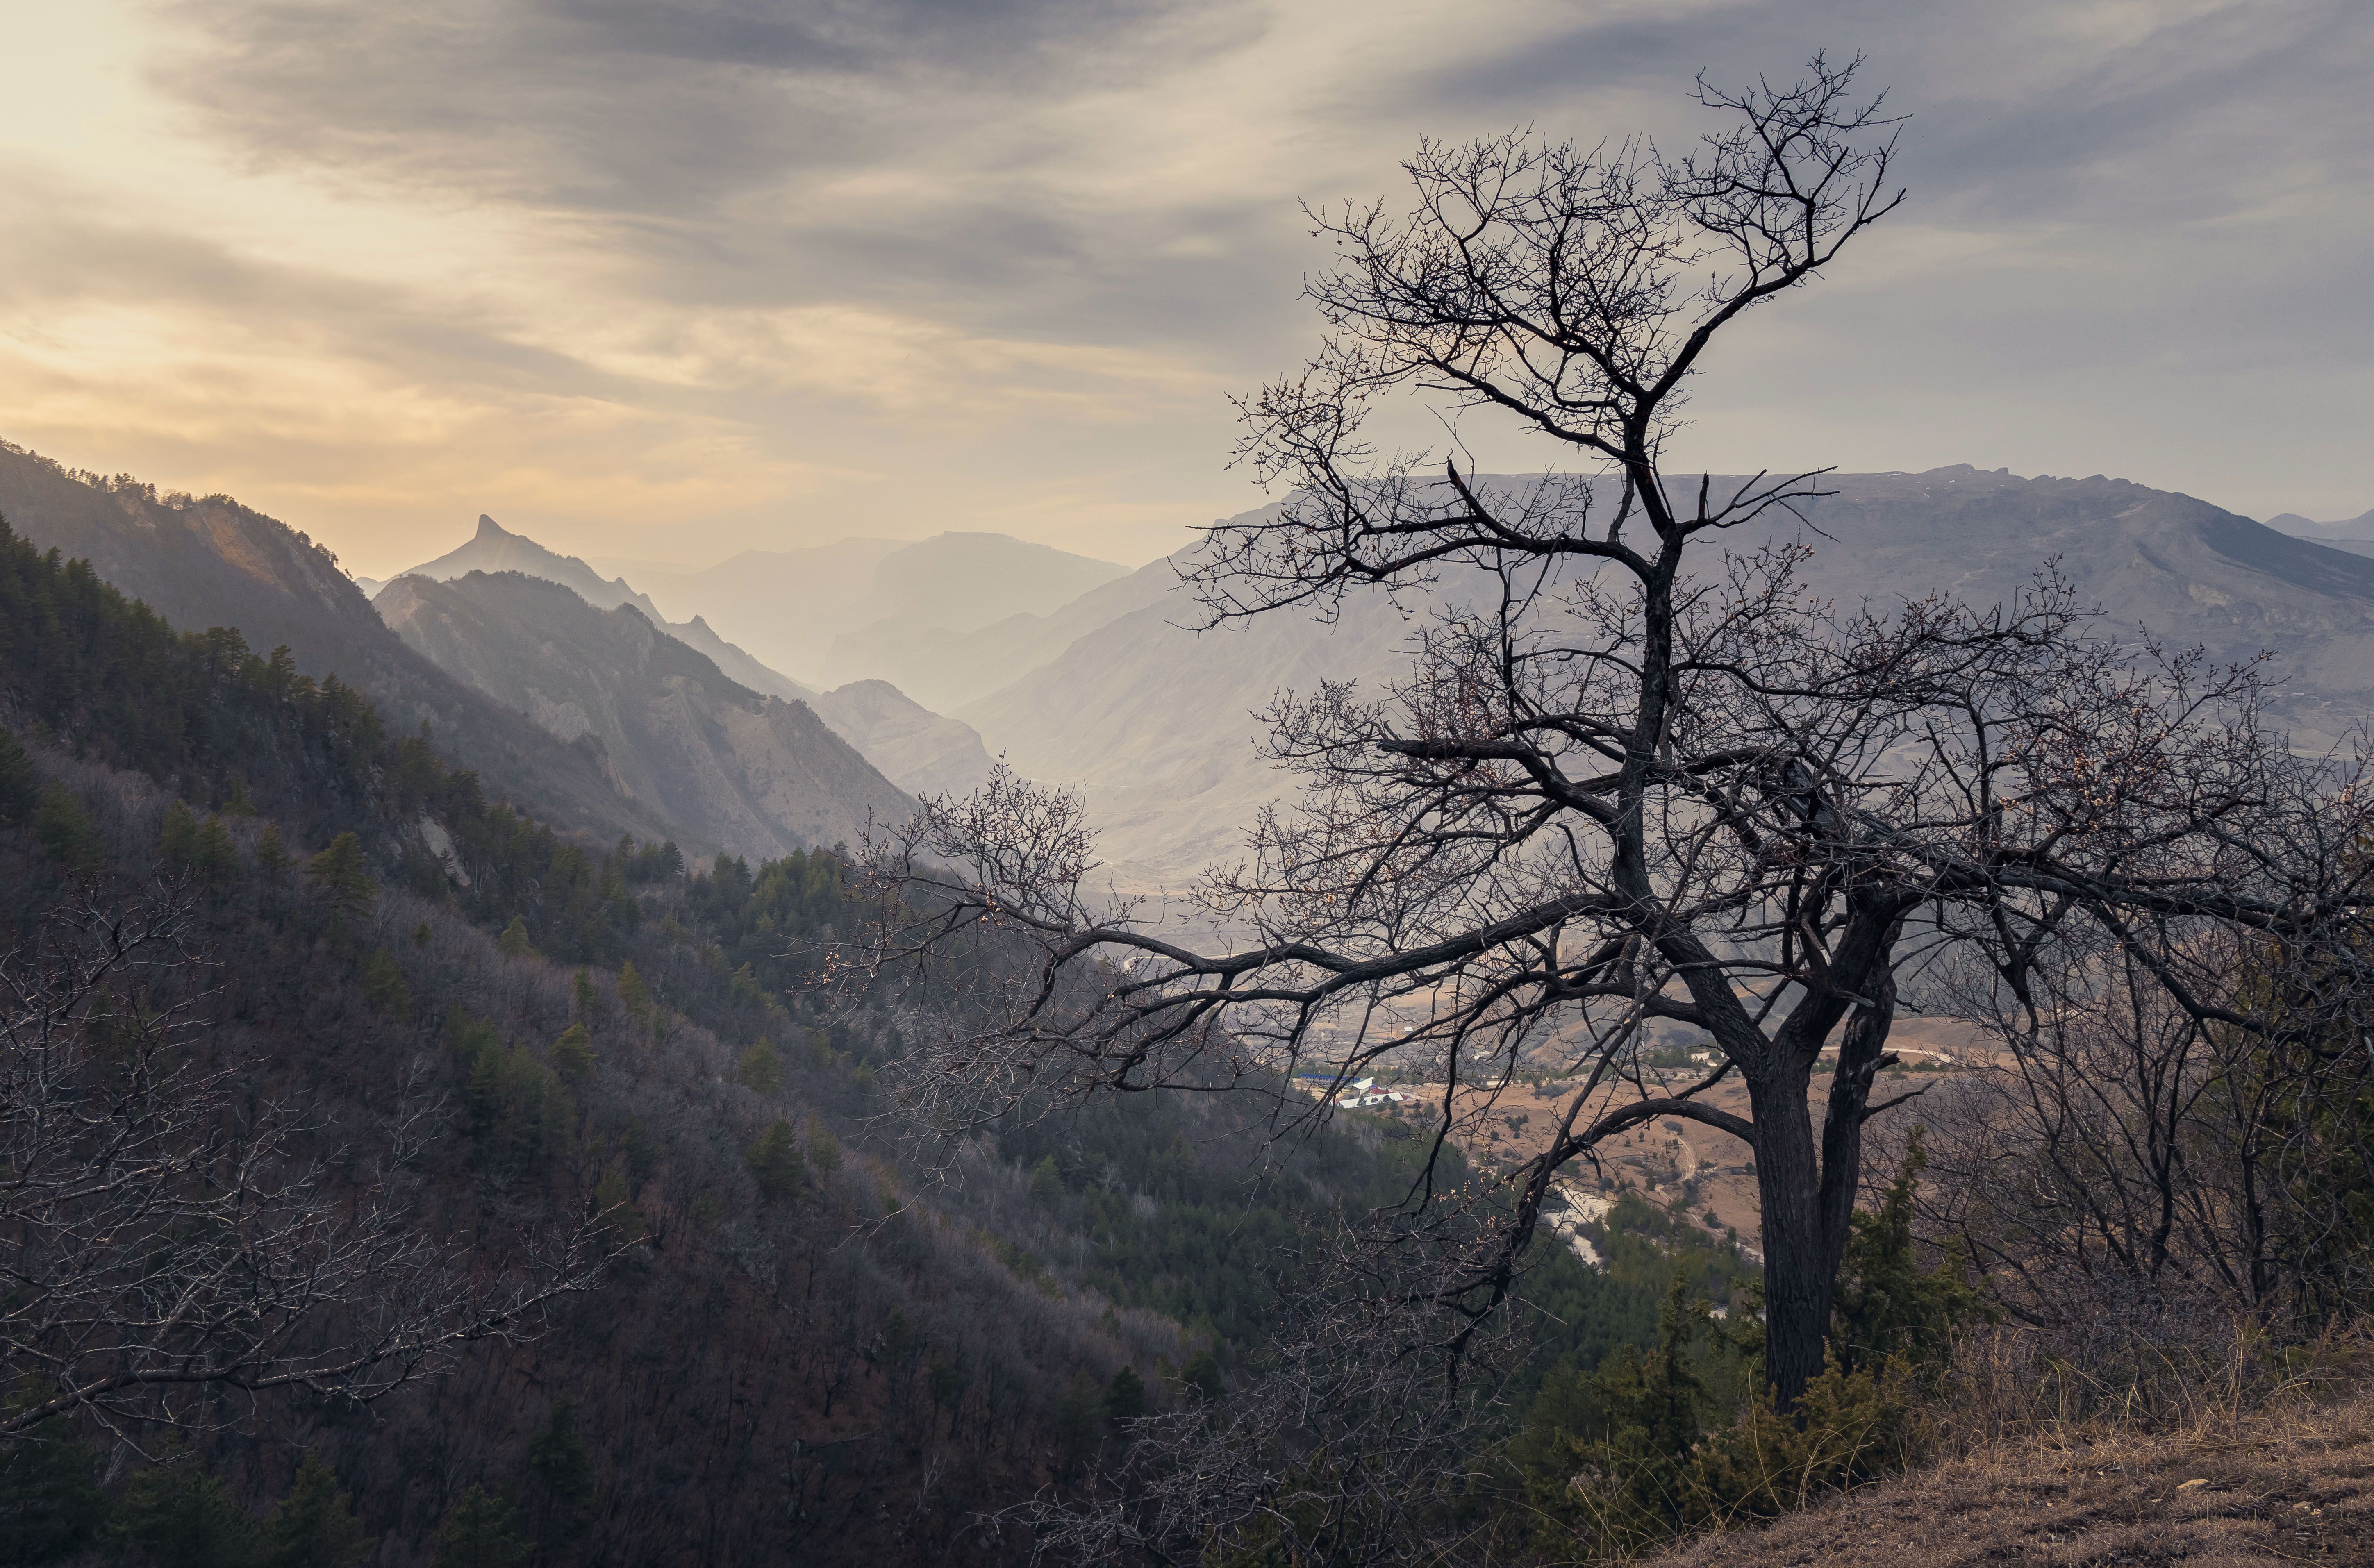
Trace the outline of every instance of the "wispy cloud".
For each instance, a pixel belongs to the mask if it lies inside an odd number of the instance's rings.
[[[2373,501],[2367,314],[2345,306],[2374,237],[2374,18],[2341,0],[1881,6],[1864,0],[1678,3],[1014,0],[434,0],[401,7],[344,0],[97,0],[26,30],[46,93],[0,110],[0,431],[77,462],[228,488],[294,516],[369,570],[405,564],[485,508],[584,551],[696,559],[850,532],[993,525],[1134,562],[1171,545],[1181,527],[1244,504],[1223,392],[1292,365],[1313,332],[1294,298],[1302,269],[1320,264],[1295,203],[1378,194],[1417,135],[1467,135],[1525,120],[1558,135],[1695,135],[1688,78],[1790,72],[1813,48],[1863,49],[1905,111],[1913,205],[1860,256],[1741,336],[1699,395],[1691,453],[1713,464],[1983,462],[2035,471],[2121,472],[2249,509],[2354,512]]]

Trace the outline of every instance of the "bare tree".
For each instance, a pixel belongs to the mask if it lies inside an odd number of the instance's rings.
[[[190,898],[171,891],[117,909],[90,899],[53,918],[38,948],[0,958],[0,1352],[18,1387],[0,1422],[0,1445],[62,1416],[85,1415],[127,1436],[141,1425],[212,1425],[226,1392],[238,1400],[281,1389],[364,1402],[445,1367],[468,1342],[534,1337],[555,1299],[591,1288],[615,1246],[597,1215],[571,1234],[523,1239],[521,1258],[505,1266],[426,1231],[391,1182],[421,1144],[427,1117],[416,1095],[396,1106],[376,1176],[361,1188],[331,1182],[323,1159],[301,1153],[334,1129],[241,1087],[253,1065],[206,1059],[200,956],[189,947]]]
[[[2313,1320],[2361,1289],[2368,1262],[2362,1201],[2369,1136],[2363,1111],[2374,1084],[2374,1055],[2365,1048],[2366,978],[2354,960],[2336,968],[2330,947],[2271,943],[2231,930],[2195,932],[2185,954],[2186,984],[2164,985],[2138,944],[2111,948],[2089,963],[2039,970],[2026,1001],[2007,994],[1994,975],[1976,976],[1962,1003],[2002,1044],[1995,1060],[1965,1076],[1925,1109],[1933,1177],[1922,1200],[1933,1235],[1957,1238],[2008,1309],[2030,1324],[2072,1330],[2137,1316],[2145,1327],[2207,1308]]]
[[[1689,379],[1723,327],[1814,276],[1901,199],[1888,180],[1896,123],[1853,91],[1857,65],[1816,59],[1804,81],[1698,96],[1729,124],[1679,158],[1638,141],[1584,150],[1513,135],[1456,148],[1427,143],[1408,164],[1414,207],[1314,214],[1341,260],[1308,287],[1330,333],[1305,370],[1247,401],[1244,456],[1287,497],[1277,509],[1214,529],[1189,579],[1214,619],[1334,608],[1357,589],[1436,595],[1407,677],[1377,695],[1335,685],[1275,706],[1271,755],[1304,774],[1299,807],[1264,815],[1245,863],[1209,873],[1200,895],[1247,937],[1234,952],[1205,952],[1090,891],[1093,849],[1075,802],[1003,777],[972,801],[936,802],[871,854],[899,918],[871,951],[875,970],[993,930],[1031,947],[965,1026],[930,1037],[912,1067],[915,1095],[1003,1098],[1047,1083],[1137,1088],[1321,1062],[1347,1075],[1381,1061],[1422,1067],[1447,1082],[1441,1128],[1540,1059],[1581,1075],[1547,1151],[1517,1173],[1497,1246],[1437,1293],[1461,1332],[1503,1302],[1554,1176],[1614,1135],[1662,1117],[1691,1120],[1739,1138],[1754,1154],[1762,1207],[1769,1376],[1785,1403],[1819,1370],[1870,1118],[1901,990],[1946,953],[1974,954],[2024,1000],[2037,970],[2120,946],[2204,1017],[2217,991],[2189,983],[2195,928],[2236,926],[2302,940],[2346,917],[2366,806],[2260,733],[2251,675],[2110,640],[2050,570],[2012,604],[1831,608],[1804,592],[1794,545],[1718,553],[1723,535],[1819,497],[1819,474],[1672,486],[1660,464]],[[1379,400],[1405,393],[1515,424],[1569,453],[1577,472],[1491,486],[1451,456],[1376,453],[1362,427]],[[1697,1082],[1667,1085],[1639,1065],[1642,1027],[1667,1019],[1705,1032],[1718,1059]],[[1838,1054],[1816,1115],[1814,1070],[1827,1047]],[[1750,1114],[1710,1103],[1734,1078]]]

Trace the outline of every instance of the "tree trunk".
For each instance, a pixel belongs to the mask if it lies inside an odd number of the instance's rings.
[[[1807,1100],[1807,1072],[1802,1068],[1783,1067],[1773,1081],[1751,1083],[1764,1254],[1767,1380],[1780,1409],[1791,1409],[1822,1369],[1835,1289],[1820,1199],[1820,1174]]]

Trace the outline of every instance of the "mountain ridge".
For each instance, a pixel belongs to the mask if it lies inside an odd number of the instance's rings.
[[[428,723],[438,744],[483,775],[486,785],[563,828],[668,837],[675,826],[617,792],[607,780],[598,742],[560,743],[418,656],[390,631],[329,552],[300,532],[222,495],[194,497],[128,479],[79,473],[13,443],[0,441],[0,510],[22,538],[89,563],[94,574],[181,627],[235,627],[256,650],[288,646],[297,672],[318,680],[335,673],[371,696],[390,721],[408,730]]]
[[[652,801],[690,835],[694,845],[760,860],[856,839],[871,820],[901,821],[914,802],[803,703],[753,691],[726,676],[710,657],[662,630],[631,602],[597,609],[568,586],[525,573],[474,571],[448,581],[406,574],[383,588],[377,608],[391,628],[422,656],[567,742],[590,733],[600,738],[617,788],[632,799]]]
[[[631,606],[657,629],[707,656],[726,678],[753,692],[804,705],[906,791],[921,794],[969,789],[987,777],[991,763],[977,733],[960,722],[933,712],[897,691],[857,690],[857,682],[826,692],[794,681],[720,636],[699,613],[683,622],[668,622],[653,600],[635,589],[622,575],[605,580],[582,558],[552,551],[528,536],[510,532],[482,512],[474,538],[429,562],[397,574],[389,583],[408,576],[451,581],[475,571],[517,573],[564,586],[598,611]],[[370,596],[377,604],[387,582]]]
[[[1961,464],[1924,472],[1828,475],[1831,497],[1804,505],[1805,523],[1783,518],[1725,542],[1733,552],[1797,540],[1813,548],[1806,585],[1840,605],[1915,598],[1941,588],[1983,605],[2002,602],[2051,558],[2122,637],[2144,626],[2178,648],[2198,643],[2221,662],[2242,661],[2272,649],[2276,717],[2307,750],[2333,745],[2374,708],[2374,560],[2280,532],[2188,496],[2110,478],[2027,478]],[[1411,620],[1379,594],[1352,595],[1332,626],[1281,612],[1209,632],[1189,632],[1198,609],[1178,590],[1084,632],[1051,661],[955,710],[1027,776],[1086,790],[1111,872],[1130,886],[1176,885],[1207,863],[1235,855],[1260,805],[1290,793],[1295,780],[1257,758],[1252,714],[1284,688],[1308,689],[1322,679],[1356,679],[1369,686],[1401,669]],[[1477,475],[1480,485],[1522,489],[1539,475]]]

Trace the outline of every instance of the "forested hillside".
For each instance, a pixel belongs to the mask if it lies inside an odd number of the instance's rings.
[[[16,998],[9,1039],[24,1040],[26,989],[54,953],[123,909],[182,910],[181,956],[122,975],[70,1020],[90,1087],[105,1083],[115,1017],[183,1016],[192,1071],[228,1073],[236,1107],[290,1106],[288,1161],[317,1164],[332,1205],[394,1202],[410,1232],[478,1277],[530,1266],[540,1238],[588,1227],[616,1256],[597,1280],[373,1399],[197,1384],[165,1427],[114,1408],[68,1409],[0,1459],[0,1531],[15,1562],[65,1561],[97,1546],[155,1563],[1020,1561],[1030,1535],[980,1520],[1052,1483],[1072,1484],[1139,1412],[1225,1404],[1262,1353],[1308,1227],[1397,1200],[1422,1157],[1414,1129],[1360,1126],[1264,1159],[1259,1101],[1165,1094],[1015,1117],[956,1150],[949,1181],[901,1145],[876,1075],[899,1042],[887,1012],[815,989],[823,946],[859,919],[840,860],[826,851],[688,866],[672,843],[575,839],[522,813],[341,682],[312,679],[226,628],[182,633],[74,563],[0,534],[0,945]],[[1586,1273],[1560,1254],[1541,1275],[1541,1365],[1646,1336],[1660,1280]],[[350,1339],[376,1298],[363,1292],[314,1307],[300,1340]],[[49,1220],[0,1200],[0,1221],[31,1246]],[[240,1121],[199,1132],[239,1147]]]
[[[547,819],[573,827],[664,837],[673,825],[618,794],[606,781],[597,743],[563,744],[446,675],[401,644],[325,550],[287,525],[224,497],[164,495],[130,478],[71,473],[45,458],[0,442],[0,509],[18,537],[88,563],[96,576],[183,627],[234,626],[257,653],[286,647],[291,673],[367,692],[390,727],[410,731],[427,722],[442,743],[465,755],[494,786]]]

